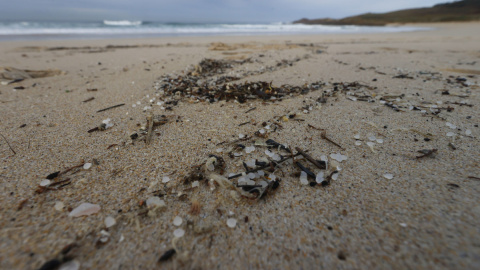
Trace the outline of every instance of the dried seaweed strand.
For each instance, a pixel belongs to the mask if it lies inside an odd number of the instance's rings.
[[[245,174],[256,172],[263,169],[268,168],[271,166],[271,163],[268,163],[268,164],[254,169],[249,171],[244,172],[247,173]],[[285,161],[294,157],[295,157],[302,154],[298,153],[292,156],[286,157],[277,162],[275,162],[277,165],[284,162]],[[228,177],[229,180],[237,178],[243,175],[243,173],[241,173]]]

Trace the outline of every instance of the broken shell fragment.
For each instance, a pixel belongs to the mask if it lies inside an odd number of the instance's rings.
[[[99,212],[101,208],[100,207],[100,206],[96,204],[87,203],[83,203],[69,213],[69,216],[73,217],[77,217],[94,214]]]

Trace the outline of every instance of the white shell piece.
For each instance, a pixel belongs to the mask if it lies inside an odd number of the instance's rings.
[[[383,177],[389,180],[393,179],[394,175],[393,177],[393,174],[387,173],[383,175]]]
[[[70,212],[69,215],[69,216],[73,217],[77,217],[94,214],[99,212],[101,208],[100,207],[100,206],[96,204],[87,203],[83,203],[77,207]]]

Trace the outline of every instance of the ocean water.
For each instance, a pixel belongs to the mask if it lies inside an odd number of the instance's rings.
[[[77,39],[95,39],[149,37],[174,36],[208,36],[261,35],[317,34],[344,33],[379,33],[413,31],[427,30],[428,29],[418,27],[396,26],[377,27],[357,26],[342,26],[308,25],[284,23],[260,24],[201,24],[179,23],[164,23],[133,21],[110,21],[106,20],[99,22],[0,22],[0,40],[34,40]]]

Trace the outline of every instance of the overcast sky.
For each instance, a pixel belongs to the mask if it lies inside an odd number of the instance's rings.
[[[130,20],[142,20],[166,22],[288,22],[302,18],[339,18],[369,12],[384,12],[407,8],[428,7],[438,3],[453,2],[449,0],[344,0],[0,0],[0,20],[31,20],[68,21],[119,20],[123,19]]]

